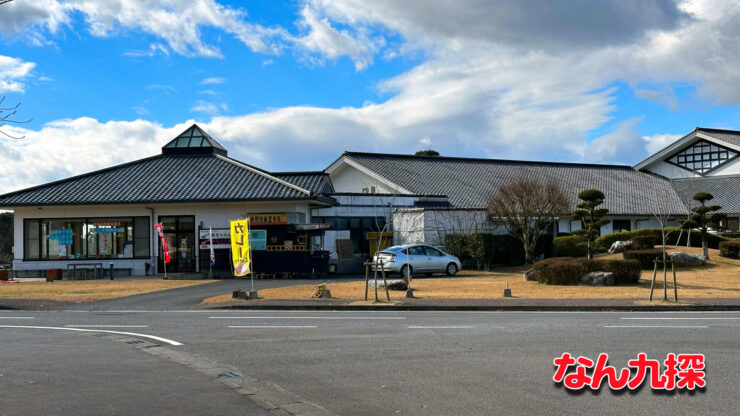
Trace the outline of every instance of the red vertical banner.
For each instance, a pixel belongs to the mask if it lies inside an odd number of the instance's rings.
[[[160,238],[161,243],[163,250],[164,258],[164,262],[168,264],[171,260],[168,251],[168,246],[167,246],[163,232],[162,225],[163,224],[159,223],[154,225],[155,228]]]

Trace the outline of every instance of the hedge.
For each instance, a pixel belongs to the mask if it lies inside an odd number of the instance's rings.
[[[656,243],[662,245],[662,237],[660,228],[653,228],[649,229],[644,229],[607,234],[596,239],[595,244],[599,251],[607,251],[615,241],[626,241],[638,236],[652,235],[655,239]],[[665,232],[669,233],[666,240],[667,245],[674,245],[685,246],[688,238],[688,233],[684,231],[679,242],[677,241],[681,230],[676,227],[667,227]],[[732,241],[732,239],[709,233],[707,237],[709,248],[717,249],[721,241]],[[701,236],[701,232],[697,230],[691,230],[691,247],[702,247]]]
[[[654,266],[654,260],[657,258],[662,258],[662,248],[657,248],[655,249],[633,250],[625,251],[623,254],[623,258],[626,260],[635,260],[639,261],[643,269],[652,269]]]
[[[651,249],[655,247],[656,243],[656,238],[652,235],[642,235],[636,236],[631,238],[630,240],[632,243],[628,248],[628,250],[634,250]]]
[[[639,281],[641,272],[641,265],[639,261],[633,260],[589,260],[584,258],[564,257],[555,257],[537,262],[533,266],[536,278],[540,283],[554,285],[577,285],[581,283],[581,278],[584,274],[597,271],[614,273],[615,284],[620,285],[636,284]]]
[[[586,272],[585,262],[581,259],[570,257],[555,257],[536,262],[533,267],[538,282],[550,285],[576,285],[580,284],[581,278]]]
[[[724,241],[719,244],[719,255],[723,257],[731,258],[736,259],[740,259],[740,240],[735,240],[733,241]]]
[[[553,245],[553,255],[557,257],[586,257],[587,253],[587,239],[583,236],[563,236],[554,238]]]
[[[466,267],[474,266],[487,268],[493,266],[517,266],[525,263],[525,256],[522,242],[511,235],[496,235],[489,233],[476,233],[474,234],[446,234],[445,239],[445,250],[460,259]],[[552,256],[552,236],[547,234],[540,237],[535,250],[535,257],[543,255],[547,257]]]

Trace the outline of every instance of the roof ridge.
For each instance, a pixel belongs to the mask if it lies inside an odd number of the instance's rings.
[[[700,127],[696,127],[696,129],[694,130],[703,131],[701,130],[707,131],[711,131],[724,132],[736,134],[740,135],[740,131],[736,130],[725,129],[713,128]]]
[[[532,161],[530,160],[503,159],[483,158],[477,158],[453,156],[426,156],[402,154],[382,153],[345,151],[342,155],[353,156],[363,156],[386,157],[414,159],[427,160],[452,160],[476,162],[501,163],[545,164],[550,165],[562,165],[578,167],[605,167],[620,168],[634,170],[632,166],[628,165],[614,164],[583,163],[577,162]]]
[[[312,192],[290,183],[286,181],[280,179],[267,172],[257,168],[251,166],[247,164],[232,158],[216,154],[215,153],[214,157],[220,158],[228,162],[233,164],[247,169],[255,173],[286,186],[310,196],[312,195]]]
[[[308,174],[327,175],[323,170],[320,170],[316,171],[297,171],[275,172],[267,172],[273,175],[293,175]]]

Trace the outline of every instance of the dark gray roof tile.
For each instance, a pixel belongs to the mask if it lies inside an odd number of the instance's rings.
[[[95,204],[220,201],[293,200],[311,198],[310,192],[297,185],[292,186],[262,171],[257,170],[232,159],[214,154],[204,155],[176,156],[160,155],[89,173],[0,196],[0,206],[5,207],[32,205],[72,205]]]
[[[715,197],[709,204],[722,206],[722,213],[732,213],[736,214],[740,213],[740,175],[729,175],[727,176],[710,176],[699,178],[694,178],[680,179],[672,181],[672,185],[684,202],[689,206],[699,205],[691,198],[698,192],[709,192]]]
[[[651,215],[657,203],[673,213],[682,215],[687,209],[667,180],[636,171],[631,166],[519,161],[444,157],[431,157],[347,152],[343,154],[394,183],[418,194],[429,194],[448,195],[451,204],[459,208],[484,208],[490,198],[496,194],[500,186],[519,177],[551,178],[560,182],[568,191],[573,209],[577,203],[577,194],[583,189],[594,188],[602,190],[606,196],[605,207],[614,215]]]

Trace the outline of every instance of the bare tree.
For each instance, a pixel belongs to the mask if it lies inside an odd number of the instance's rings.
[[[661,231],[662,243],[663,286],[664,290],[664,301],[668,301],[667,294],[667,252],[666,248],[668,236],[673,232],[666,229],[667,224],[671,217],[671,208],[666,205],[665,201],[670,201],[668,193],[665,189],[660,193],[654,193],[651,203],[654,218],[659,222]],[[652,300],[653,290],[655,284],[655,280],[657,272],[657,263],[654,269],[653,278],[651,284],[650,300]],[[671,265],[674,275],[674,297],[677,302],[677,292],[675,276],[675,266]]]
[[[489,201],[487,209],[489,214],[499,220],[508,233],[522,242],[524,247],[526,264],[531,264],[533,259],[536,245],[540,237],[545,233],[547,228],[558,216],[567,212],[569,208],[568,197],[560,184],[554,180],[532,179],[522,177],[500,187],[498,193]]]
[[[0,5],[11,2],[12,1],[14,0],[0,0]]]
[[[20,120],[16,120],[13,118],[16,114],[19,107],[21,103],[19,101],[14,107],[3,107],[3,103],[6,97],[4,95],[0,100],[0,133],[10,138],[15,139],[22,139],[26,136],[15,136],[1,129],[9,123],[14,124],[23,124],[32,121],[31,119],[26,120],[22,121]]]

